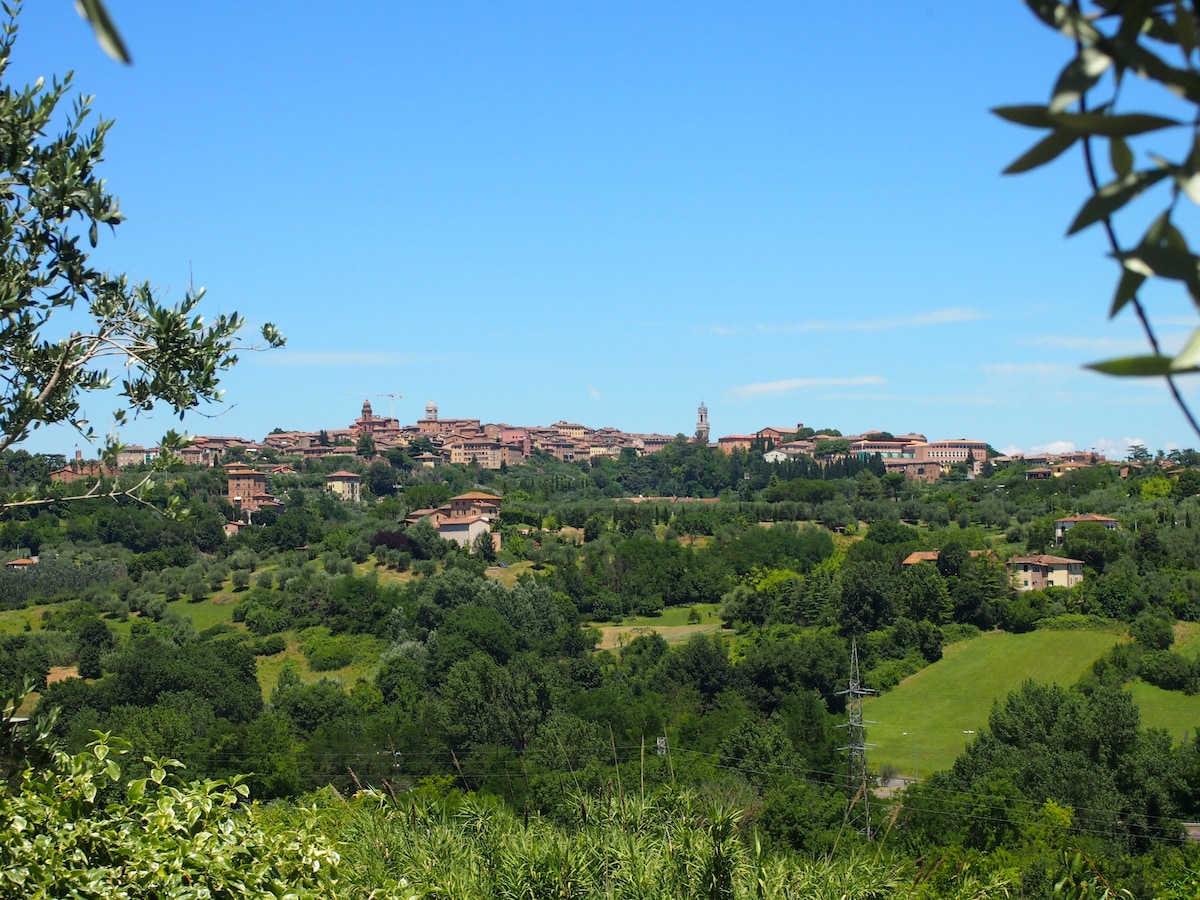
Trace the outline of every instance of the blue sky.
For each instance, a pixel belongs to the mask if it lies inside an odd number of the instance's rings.
[[[109,0],[135,62],[126,69],[104,56],[68,0],[41,0],[24,10],[11,77],[27,80],[75,69],[77,86],[114,125],[103,170],[129,219],[100,244],[102,262],[181,296],[191,272],[211,312],[238,310],[256,325],[271,320],[289,337],[286,350],[246,355],[225,382],[227,403],[182,423],[190,433],[261,437],[271,430],[347,427],[367,394],[397,393],[396,418],[413,423],[431,398],[445,416],[534,425],[564,419],[625,430],[692,433],[699,401],[707,401],[714,436],[796,424],[985,439],[999,448],[1096,447],[1121,454],[1130,439],[1165,448],[1197,444],[1160,382],[1115,381],[1080,369],[1088,361],[1147,351],[1133,317],[1105,318],[1116,276],[1098,232],[1063,237],[1087,190],[1078,154],[1021,178],[998,174],[1038,136],[988,115],[993,105],[1044,101],[1069,48],[1016,2],[846,4],[760,3],[254,3],[156,4]],[[1146,297],[1167,348],[1178,348],[1196,320],[1186,299],[1164,290]],[[163,411],[123,429],[124,440],[149,444],[177,422]],[[24,444],[30,450],[73,452],[75,432],[50,428]],[[95,423],[115,405],[111,397],[87,402]],[[371,397],[378,413],[392,410],[388,397]],[[1197,378],[1186,392],[1200,406]]]

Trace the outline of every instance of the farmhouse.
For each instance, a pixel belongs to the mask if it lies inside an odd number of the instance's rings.
[[[1084,561],[1048,555],[1036,555],[1009,559],[1008,566],[1015,588],[1020,591],[1039,590],[1049,587],[1072,587],[1083,580]]]
[[[1055,523],[1055,544],[1061,544],[1067,531],[1078,524],[1089,523],[1099,524],[1108,530],[1119,530],[1119,523],[1115,518],[1089,513],[1057,519]]]

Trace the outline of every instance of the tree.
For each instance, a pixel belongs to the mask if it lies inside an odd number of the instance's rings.
[[[494,563],[496,559],[496,555],[495,546],[492,533],[486,531],[478,534],[472,543],[472,552],[476,554],[483,560],[489,564]]]
[[[90,98],[80,97],[66,115],[59,109],[73,83],[70,74],[47,85],[43,79],[17,90],[6,83],[0,90],[0,176],[7,187],[0,208],[0,405],[0,451],[19,442],[43,424],[67,423],[90,438],[95,434],[81,410],[85,395],[115,386],[129,410],[148,411],[161,401],[181,415],[191,408],[220,399],[219,377],[238,361],[236,337],[245,322],[237,313],[218,315],[207,325],[197,309],[205,291],[189,289],[179,304],[164,303],[148,282],[133,285],[126,276],[95,269],[79,242],[83,233],[95,249],[102,225],[113,229],[124,219],[118,203],[96,171],[112,121],[100,119],[91,124]],[[0,39],[0,80],[6,75],[17,33],[16,19],[11,17]],[[284,340],[270,323],[262,327],[262,346],[280,347]],[[61,133],[49,139],[45,133],[57,118],[66,118]],[[104,367],[110,359],[120,364],[119,380]],[[114,412],[114,426],[125,421],[126,410]]]
[[[358,438],[356,449],[357,454],[365,459],[370,460],[376,456],[376,445],[373,436],[369,433],[364,433]]]
[[[394,495],[397,489],[396,479],[398,474],[394,468],[389,464],[380,460],[376,460],[370,464],[367,474],[367,485],[373,494],[379,497]]]

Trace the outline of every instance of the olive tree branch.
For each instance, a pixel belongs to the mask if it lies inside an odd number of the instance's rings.
[[[1155,355],[1161,355],[1160,344],[1139,295],[1135,293],[1129,301]],[[1173,374],[1167,373],[1163,377],[1176,404],[1195,433],[1200,437],[1200,425],[1178,387]],[[1101,187],[1093,154],[1092,135],[1088,134],[1081,139],[1086,174],[1093,194],[1099,193]],[[1114,255],[1120,254],[1122,249],[1117,237],[1111,215],[1105,215],[1101,221],[1111,250]],[[1081,91],[1077,105],[1080,114],[1088,114],[1087,91]],[[1077,31],[1075,38],[1076,53],[1079,57],[1083,52],[1083,44]],[[1072,7],[1077,16],[1082,16],[1079,0],[1072,0]],[[1169,210],[1173,208],[1177,200],[1179,193],[1177,186],[1173,192]],[[1120,88],[1118,80],[1110,107],[1114,105]]]

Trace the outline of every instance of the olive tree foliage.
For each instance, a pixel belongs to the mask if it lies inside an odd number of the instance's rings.
[[[265,809],[247,801],[249,791],[242,778],[186,781],[170,773],[183,767],[177,760],[144,757],[146,777],[123,777],[121,765],[129,751],[127,742],[101,734],[84,751],[73,756],[53,746],[53,719],[25,721],[13,718],[22,696],[6,700],[0,719],[0,827],[0,898],[55,897],[98,898],[196,897],[319,898],[335,896],[339,855],[329,840],[316,831],[313,811],[297,809],[282,823],[272,822]]]
[[[69,101],[71,75],[15,88],[6,79],[18,29],[12,9],[0,35],[0,451],[21,441],[39,426],[61,423],[72,425],[90,439],[96,435],[82,407],[91,392],[116,388],[123,408],[113,414],[115,428],[125,421],[128,411],[145,412],[161,402],[178,414],[221,398],[220,376],[237,362],[238,349],[281,346],[284,340],[272,324],[263,326],[260,344],[240,345],[237,337],[245,322],[237,313],[219,315],[207,322],[198,312],[204,291],[189,289],[179,303],[166,302],[149,282],[133,283],[124,275],[102,271],[90,263],[87,249],[97,247],[102,227],[114,228],[124,220],[118,202],[97,172],[111,122],[93,116],[89,96]]]
[[[1200,309],[1200,259],[1180,227],[1180,222],[1195,214],[1180,207],[1200,203],[1200,17],[1193,3],[1174,0],[1025,0],[1036,17],[1072,42],[1075,51],[1055,82],[1048,104],[1004,106],[993,111],[1006,121],[1047,131],[1044,137],[1005,170],[1006,174],[1023,173],[1045,164],[1079,144],[1091,193],[1070,225],[1068,235],[1100,224],[1119,273],[1109,317],[1130,310],[1140,320],[1151,353],[1095,363],[1089,368],[1114,376],[1161,376],[1193,429],[1200,436],[1200,426],[1175,384],[1178,374],[1200,372],[1200,328],[1195,329],[1178,355],[1164,353],[1139,293],[1151,278],[1178,283]],[[1127,204],[1147,193],[1157,199],[1157,214],[1137,225],[1134,234],[1119,235],[1114,217],[1121,212],[1125,224],[1136,214]],[[1151,103],[1151,112],[1128,109],[1128,97]],[[1133,91],[1128,87],[1131,75],[1140,81]]]

